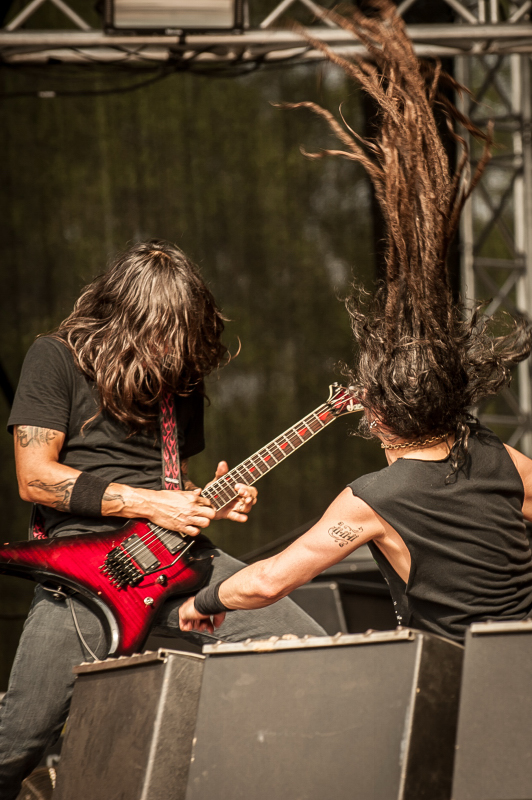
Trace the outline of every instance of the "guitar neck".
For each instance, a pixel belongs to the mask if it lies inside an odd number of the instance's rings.
[[[280,463],[333,421],[336,417],[329,404],[325,403],[316,409],[297,423],[226,474],[204,489],[201,494],[210,500],[213,506],[218,510],[224,507],[236,498],[238,494],[235,490],[235,484],[240,483],[251,485]]]

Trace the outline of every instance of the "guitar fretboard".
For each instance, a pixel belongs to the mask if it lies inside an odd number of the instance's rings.
[[[332,422],[337,417],[330,405],[325,403],[304,418],[212,484],[205,488],[202,492],[202,496],[207,497],[217,510],[222,508],[235,499],[238,495],[234,488],[235,484],[240,483],[251,485],[295,451],[303,444]]]

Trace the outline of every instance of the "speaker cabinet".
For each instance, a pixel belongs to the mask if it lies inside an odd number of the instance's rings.
[[[315,620],[320,624],[327,634],[332,635],[339,633],[348,633],[338,582],[333,581],[324,582],[308,583],[296,589],[290,594],[290,598]]]
[[[201,655],[160,650],[156,652],[82,665],[74,669],[78,675],[57,774],[57,785],[53,795],[55,800],[183,800],[185,791],[204,661]]]
[[[532,751],[531,736],[532,714],[532,620],[519,622],[500,623],[496,622],[471,625],[466,640],[453,787],[453,800],[532,800]]]
[[[304,639],[287,638],[204,647],[206,658],[186,796],[186,800],[325,800],[449,800],[450,794],[463,647],[436,637],[406,629],[389,632]]]

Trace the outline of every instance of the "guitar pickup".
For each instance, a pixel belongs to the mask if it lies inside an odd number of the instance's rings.
[[[164,545],[171,555],[174,555],[180,551],[187,543],[181,534],[174,532],[162,529],[160,527],[150,524],[149,527],[154,533],[158,541]]]
[[[142,570],[146,573],[155,569],[160,566],[160,562],[138,535],[134,534],[122,542],[121,547],[138,566]]]

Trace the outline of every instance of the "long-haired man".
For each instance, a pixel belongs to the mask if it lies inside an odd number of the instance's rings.
[[[503,443],[468,412],[484,396],[496,394],[509,380],[511,367],[531,354],[531,328],[524,320],[512,324],[505,334],[476,312],[469,314],[452,299],[446,267],[447,248],[458,227],[461,209],[489,157],[489,131],[475,176],[467,184],[465,147],[453,176],[432,110],[437,102],[451,124],[455,118],[480,135],[439,90],[440,80],[455,83],[436,68],[418,62],[401,20],[389,0],[373,0],[369,17],[354,9],[342,16],[329,12],[334,21],[361,39],[371,55],[371,61],[345,60],[317,41],[312,42],[369,92],[380,108],[380,132],[377,140],[365,141],[321,107],[302,102],[327,121],[345,148],[313,154],[317,158],[332,154],[363,163],[372,179],[387,227],[386,252],[386,282],[373,299],[356,290],[348,301],[357,354],[354,368],[348,371],[354,392],[364,406],[363,434],[374,436],[385,450],[388,467],[360,478],[340,493],[319,522],[285,551],[201,592],[181,606],[181,627],[191,630],[208,622],[216,628],[228,610],[266,607],[367,542],[390,587],[399,623],[461,641],[469,624],[490,619],[520,620],[532,612],[532,558],[524,520],[532,520],[532,461]]]
[[[188,477],[188,460],[203,449],[203,379],[223,361],[226,351],[221,342],[223,318],[197,269],[177,247],[164,241],[138,243],[116,258],[109,270],[84,289],[72,313],[53,335],[39,337],[27,353],[8,426],[14,431],[17,474],[21,497],[36,504],[40,534],[48,537],[117,530],[129,519],[142,518],[170,530],[196,537],[213,558],[211,581],[218,581],[243,567],[217,548],[201,533],[215,520],[223,517],[243,523],[256,500],[256,489],[238,484],[239,499],[217,512]],[[74,598],[62,600],[39,586],[22,635],[0,717],[0,798],[10,800],[17,796],[22,779],[37,765],[46,746],[58,737],[66,718],[73,687],[73,666],[92,657],[106,658],[106,637],[96,613]],[[284,634],[323,634],[323,629],[288,599],[284,605],[255,614],[234,615],[215,637],[228,641]],[[161,490],[161,454],[160,409],[172,397],[183,483],[183,491]],[[165,634],[179,633],[178,598],[166,602],[157,620],[158,630]],[[198,627],[197,643],[213,641],[207,623]],[[215,476],[226,474],[227,464],[220,461]]]

